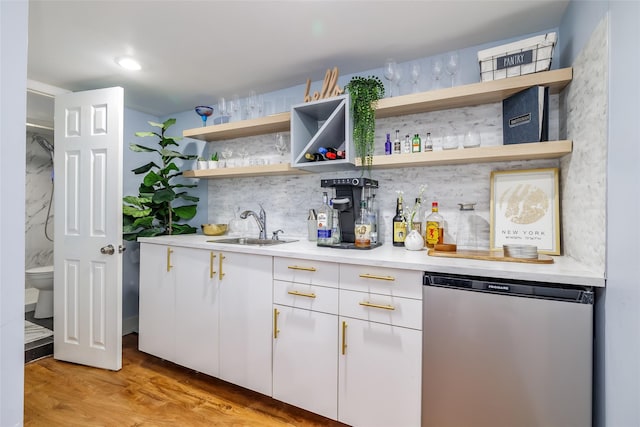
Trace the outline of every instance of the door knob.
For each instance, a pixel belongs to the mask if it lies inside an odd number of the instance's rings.
[[[113,245],[109,244],[110,245],[105,246],[100,249],[101,254],[112,255],[115,253],[115,249]]]

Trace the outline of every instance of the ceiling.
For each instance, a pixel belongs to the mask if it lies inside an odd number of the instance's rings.
[[[77,91],[116,86],[124,86],[126,107],[160,117],[188,110],[203,103],[214,103],[219,97],[246,96],[250,90],[264,93],[305,83],[307,78],[321,81],[327,68],[338,66],[341,75],[382,67],[386,58],[393,57],[399,62],[557,27],[569,0],[523,0],[505,1],[465,0],[382,1],[370,0],[314,1],[292,0],[286,1],[146,0],[142,1],[102,0],[93,1],[29,0],[29,19],[28,79],[71,91]],[[52,99],[35,99],[31,94],[28,100],[28,117],[45,120],[52,117]],[[124,55],[135,56],[142,64],[142,71],[128,72],[115,64],[115,58]]]

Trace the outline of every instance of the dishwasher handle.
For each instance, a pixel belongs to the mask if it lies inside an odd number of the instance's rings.
[[[584,288],[552,283],[533,282],[513,280],[509,281],[500,279],[486,278],[470,276],[448,275],[437,275],[425,273],[423,280],[423,286],[433,286],[472,291],[507,295],[514,296],[563,301],[584,304],[594,304],[594,291],[590,288]]]

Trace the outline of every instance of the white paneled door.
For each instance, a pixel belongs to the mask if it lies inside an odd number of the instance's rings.
[[[55,98],[55,167],[54,310],[54,355],[56,359],[112,370],[120,370],[122,362],[122,155],[123,129],[123,88],[117,87],[60,95]]]

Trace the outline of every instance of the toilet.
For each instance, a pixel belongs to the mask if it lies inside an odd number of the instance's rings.
[[[40,319],[53,317],[53,309],[54,305],[53,296],[53,265],[37,267],[26,270],[26,279],[27,283],[38,290],[38,297],[35,310],[34,317]]]

